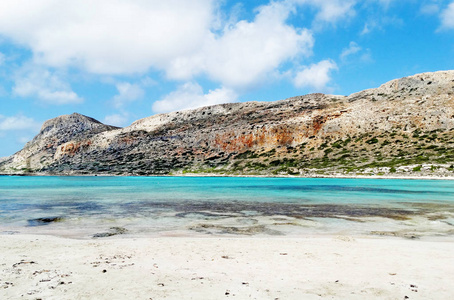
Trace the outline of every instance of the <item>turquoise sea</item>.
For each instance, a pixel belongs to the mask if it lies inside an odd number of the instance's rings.
[[[48,234],[80,238],[104,238],[112,236],[263,236],[294,236],[327,234],[392,236],[408,238],[439,237],[454,237],[454,181],[440,180],[354,179],[269,178],[197,177],[42,177],[0,176],[0,234]]]

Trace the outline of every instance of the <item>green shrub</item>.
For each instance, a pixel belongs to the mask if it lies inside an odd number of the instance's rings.
[[[326,142],[322,144],[319,146],[319,149],[323,149],[327,147],[328,145],[328,143]]]
[[[378,139],[375,137],[365,142],[368,144],[374,144],[378,143]]]
[[[420,165],[421,166],[417,166],[413,168],[413,172],[417,172],[421,171],[422,166]]]
[[[333,149],[334,148],[339,148],[337,149],[342,148],[342,144],[338,141],[332,144]]]
[[[426,149],[435,149],[439,147],[436,145],[431,145],[425,148]]]
[[[332,148],[328,148],[324,150],[325,155],[327,155],[332,152],[333,152],[333,149]]]

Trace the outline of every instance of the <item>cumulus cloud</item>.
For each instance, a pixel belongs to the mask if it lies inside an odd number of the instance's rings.
[[[115,108],[121,108],[127,104],[131,102],[135,101],[143,97],[144,95],[144,90],[137,84],[133,84],[126,82],[122,82],[115,85],[118,91],[118,94],[113,97],[113,101]]]
[[[189,109],[218,104],[233,102],[237,102],[237,96],[235,92],[227,88],[222,88],[211,90],[206,94],[204,94],[202,87],[196,83],[189,82],[180,86],[177,90],[172,92],[159,101],[154,102],[152,108],[155,113],[162,113],[180,110]]]
[[[167,1],[155,0],[100,0],[96,1],[82,0],[77,1],[67,0],[16,0],[9,2],[0,2],[0,34],[31,50],[36,63],[54,68],[75,67],[91,73],[102,74],[121,74],[144,73],[150,70],[164,71],[168,78],[188,81],[199,75],[205,75],[225,86],[232,88],[247,88],[261,82],[271,74],[276,73],[282,64],[292,59],[310,55],[314,41],[311,33],[307,29],[294,27],[286,23],[290,13],[294,12],[296,4],[291,1],[272,2],[257,9],[255,18],[251,21],[231,19],[223,24],[218,22],[215,0],[171,0]],[[345,6],[341,0],[329,0],[327,4],[321,5],[320,19],[336,18],[346,10],[337,11],[334,7],[341,8]]]
[[[175,57],[195,51],[208,34],[213,16],[213,0],[150,0],[146,1],[140,0],[80,0],[76,1],[70,0],[14,0],[16,1],[0,1],[0,34],[32,50],[36,61],[54,67],[62,67],[71,66],[80,67],[92,73],[109,74],[118,74],[144,72],[151,67],[158,67]]]
[[[47,103],[60,105],[65,104],[75,104],[83,102],[83,99],[76,94],[71,88],[69,84],[62,80],[60,76],[47,70],[37,68],[35,69],[28,69],[24,72],[19,72],[16,77],[15,84],[13,88],[13,93],[21,97],[28,97],[35,96],[42,101]]]
[[[200,73],[206,73],[213,79],[220,82],[225,86],[239,89],[253,85],[264,79],[284,62],[296,57],[310,55],[314,41],[311,33],[305,29],[298,30],[285,23],[293,7],[284,3],[272,2],[268,5],[260,7],[257,14],[252,22],[242,20],[225,28],[220,37],[212,34],[205,42],[200,52],[184,57],[178,57],[170,63],[167,73],[170,78],[177,79],[188,79]]]
[[[328,84],[331,79],[330,75],[331,71],[339,69],[338,68],[335,62],[330,60],[323,60],[316,64],[313,64],[297,73],[294,79],[294,83],[296,87],[301,88],[306,87],[319,92],[327,89],[327,84]]]
[[[451,2],[446,9],[443,10],[440,15],[441,21],[441,27],[445,29],[454,29],[454,2]]]
[[[41,124],[33,119],[19,114],[20,115],[12,116],[8,116],[0,115],[0,131],[23,131],[21,130],[35,131],[39,130]]]

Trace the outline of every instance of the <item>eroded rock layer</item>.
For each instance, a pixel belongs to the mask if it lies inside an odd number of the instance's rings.
[[[317,94],[295,97],[275,102],[254,102],[225,104],[190,110],[157,115],[142,119],[125,128],[112,127],[80,114],[65,115],[45,122],[40,133],[19,152],[0,163],[0,172],[6,174],[102,174],[125,175],[155,175],[193,173],[272,175],[286,174],[303,175],[332,174],[386,174],[390,173],[452,175],[454,170],[454,71],[442,71],[434,73],[425,73],[391,81],[375,89],[367,90],[347,96]]]

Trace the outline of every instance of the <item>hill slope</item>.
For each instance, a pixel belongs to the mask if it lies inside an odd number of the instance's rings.
[[[117,128],[102,124],[95,120],[78,114],[63,116],[47,121],[39,134],[20,151],[0,164],[0,172],[6,174],[95,174],[140,175],[197,173],[272,175],[287,174],[309,175],[324,174],[417,174],[453,175],[454,153],[454,71],[442,71],[433,73],[425,73],[391,81],[375,89],[367,90],[347,96],[312,94],[274,102],[256,102],[225,104],[190,110],[157,115],[142,119],[125,128]]]

